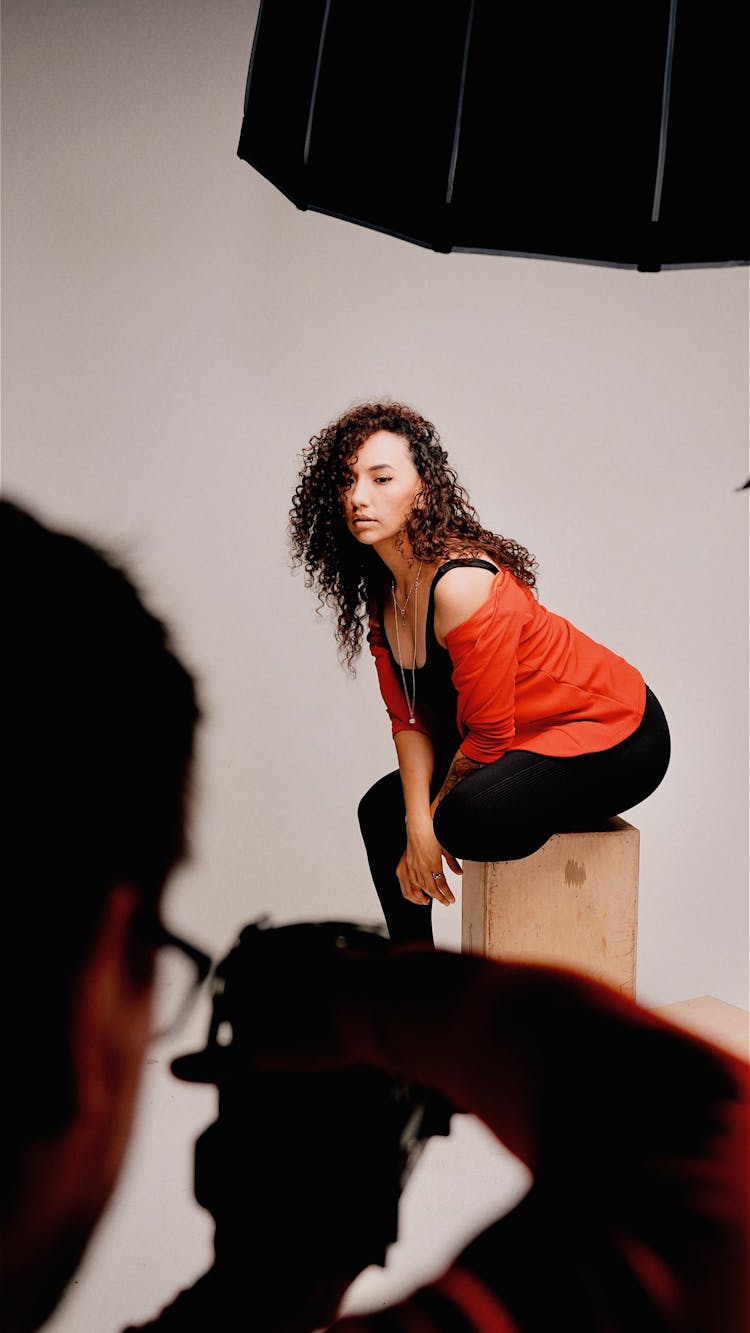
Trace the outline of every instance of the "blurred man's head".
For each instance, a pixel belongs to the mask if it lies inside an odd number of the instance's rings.
[[[2,844],[4,951],[1,982],[7,1032],[3,1042],[4,1121],[0,1167],[4,1264],[10,1329],[33,1328],[46,1316],[72,1271],[114,1183],[129,1132],[141,1064],[149,1034],[153,953],[149,932],[167,875],[185,849],[185,805],[197,711],[193,681],[175,655],[164,626],[145,609],[128,576],[87,543],[50,530],[8,502],[0,504],[4,568],[3,609],[4,693],[2,731],[6,770],[5,825]]]

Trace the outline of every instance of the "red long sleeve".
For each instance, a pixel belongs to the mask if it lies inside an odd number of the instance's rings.
[[[391,722],[393,735],[404,730],[416,730],[430,736],[430,731],[419,711],[418,702],[415,711],[415,724],[409,724],[409,712],[402,685],[395,671],[389,650],[374,605],[369,612],[369,626],[367,641],[375,663],[381,695]]]

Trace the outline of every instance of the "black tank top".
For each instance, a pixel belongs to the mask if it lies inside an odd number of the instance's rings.
[[[456,558],[443,563],[436,572],[430,588],[425,629],[426,653],[424,666],[415,668],[416,708],[429,727],[435,747],[435,775],[444,776],[459,746],[461,738],[456,723],[457,693],[452,682],[453,667],[448,651],[437,642],[434,630],[434,592],[437,584],[444,574],[457,567],[479,567],[498,573],[497,568],[488,561],[477,558]],[[400,667],[386,636],[390,656],[398,679],[400,680]],[[412,667],[405,668],[409,685]],[[380,612],[383,625],[382,605]]]

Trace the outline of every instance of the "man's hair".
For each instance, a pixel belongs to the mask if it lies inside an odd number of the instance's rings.
[[[165,878],[185,850],[185,806],[198,710],[192,678],[174,653],[165,626],[146,609],[126,573],[88,543],[46,527],[18,506],[0,502],[0,529],[4,561],[3,616],[4,698],[2,728],[6,771],[5,826],[3,837],[3,996],[8,1035],[4,1043],[5,1083],[17,1140],[32,1139],[61,1127],[73,1110],[67,1022],[77,974],[90,948],[110,890],[119,882],[136,886],[148,911],[156,912]]]

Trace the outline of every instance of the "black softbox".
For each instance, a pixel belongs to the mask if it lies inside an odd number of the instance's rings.
[[[239,154],[301,208],[327,213],[441,251],[474,251],[572,260],[645,269],[747,263],[750,258],[747,195],[747,7],[722,1],[630,0],[626,3],[529,3],[512,6],[498,0],[262,0],[251,55]]]

